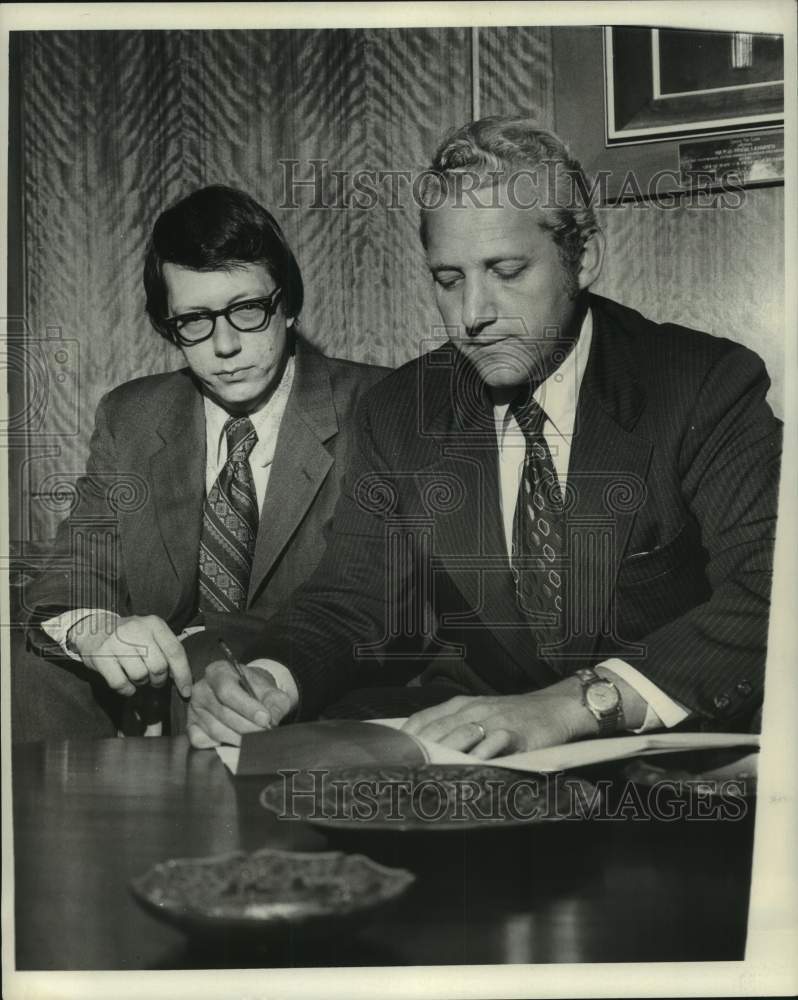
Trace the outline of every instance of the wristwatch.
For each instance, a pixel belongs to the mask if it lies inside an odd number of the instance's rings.
[[[623,710],[620,692],[614,683],[601,676],[593,668],[584,668],[576,671],[576,675],[582,686],[582,702],[596,719],[598,723],[598,736],[604,736],[614,734],[622,727],[623,719]]]

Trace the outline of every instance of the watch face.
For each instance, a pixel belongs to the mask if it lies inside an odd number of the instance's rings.
[[[616,689],[610,683],[594,683],[587,689],[586,696],[586,700],[590,709],[601,714],[606,714],[616,710],[619,703],[619,695]]]

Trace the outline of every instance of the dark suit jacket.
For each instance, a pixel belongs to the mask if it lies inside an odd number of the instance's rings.
[[[86,475],[77,483],[77,502],[69,518],[59,526],[54,559],[26,593],[29,636],[35,646],[53,651],[52,644],[35,624],[63,610],[80,607],[104,607],[125,615],[158,615],[179,632],[197,613],[197,566],[205,487],[206,437],[203,402],[188,369],[136,379],[109,392],[99,404]],[[248,598],[248,612],[262,619],[270,616],[314,569],[325,547],[327,527],[340,491],[340,479],[351,446],[350,415],[361,394],[385,375],[385,369],[325,357],[298,337],[294,382],[281,425],[261,517]],[[212,625],[219,616],[207,615]]]
[[[515,598],[501,521],[496,442],[491,406],[471,366],[448,344],[398,370],[364,398],[357,417],[358,442],[334,522],[335,532],[317,572],[246,653],[281,660],[293,670],[300,690],[299,717],[311,717],[353,685],[352,658],[374,662],[373,683],[379,683],[379,660],[392,635],[417,628],[427,594],[437,623],[428,651],[437,654],[423,680],[448,679],[454,688],[473,693],[516,693],[546,686],[581,667],[620,655],[708,725],[727,726],[752,714],[762,698],[779,465],[780,427],[764,399],[770,382],[759,358],[741,345],[669,324],[657,325],[617,303],[591,295],[595,334],[579,397],[568,477],[568,542],[565,589],[570,614],[564,644],[543,660]]]

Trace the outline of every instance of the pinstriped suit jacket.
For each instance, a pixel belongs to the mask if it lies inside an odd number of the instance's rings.
[[[449,344],[399,369],[363,398],[357,417],[357,443],[335,516],[333,538],[316,572],[245,655],[273,657],[291,667],[300,691],[299,718],[311,717],[363,678],[362,665],[374,663],[370,683],[379,684],[382,659],[394,635],[415,631],[426,636],[425,657],[434,656],[421,681],[448,679],[453,688],[472,693],[516,693],[545,686],[583,666],[620,655],[695,714],[701,725],[727,727],[752,715],[762,698],[780,455],[780,425],[764,399],[770,382],[760,359],[740,344],[669,324],[657,325],[620,304],[591,295],[595,334],[579,397],[568,477],[567,543],[564,566],[568,611],[564,642],[543,659],[518,604],[508,566],[501,519],[496,439],[489,403],[469,365]],[[434,628],[423,625],[431,609]]]

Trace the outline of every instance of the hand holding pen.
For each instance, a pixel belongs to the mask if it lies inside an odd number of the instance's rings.
[[[223,657],[209,663],[202,678],[195,683],[188,710],[187,731],[191,745],[196,748],[206,748],[223,744],[240,745],[242,735],[272,728],[280,723],[295,706],[289,694],[280,688],[267,666],[243,666],[223,640],[217,640]]]
[[[229,646],[223,639],[219,639],[218,643],[226,659],[235,670],[244,689],[250,696],[257,699],[257,697],[245,673],[243,666],[233,653]]]
[[[250,697],[259,702],[260,700],[254,690],[247,676],[243,666],[227,644],[223,639],[219,639],[218,643],[224,655],[226,660],[234,669],[237,675],[242,688]],[[262,708],[263,718],[260,723],[265,728],[271,728],[271,718],[267,710]]]

